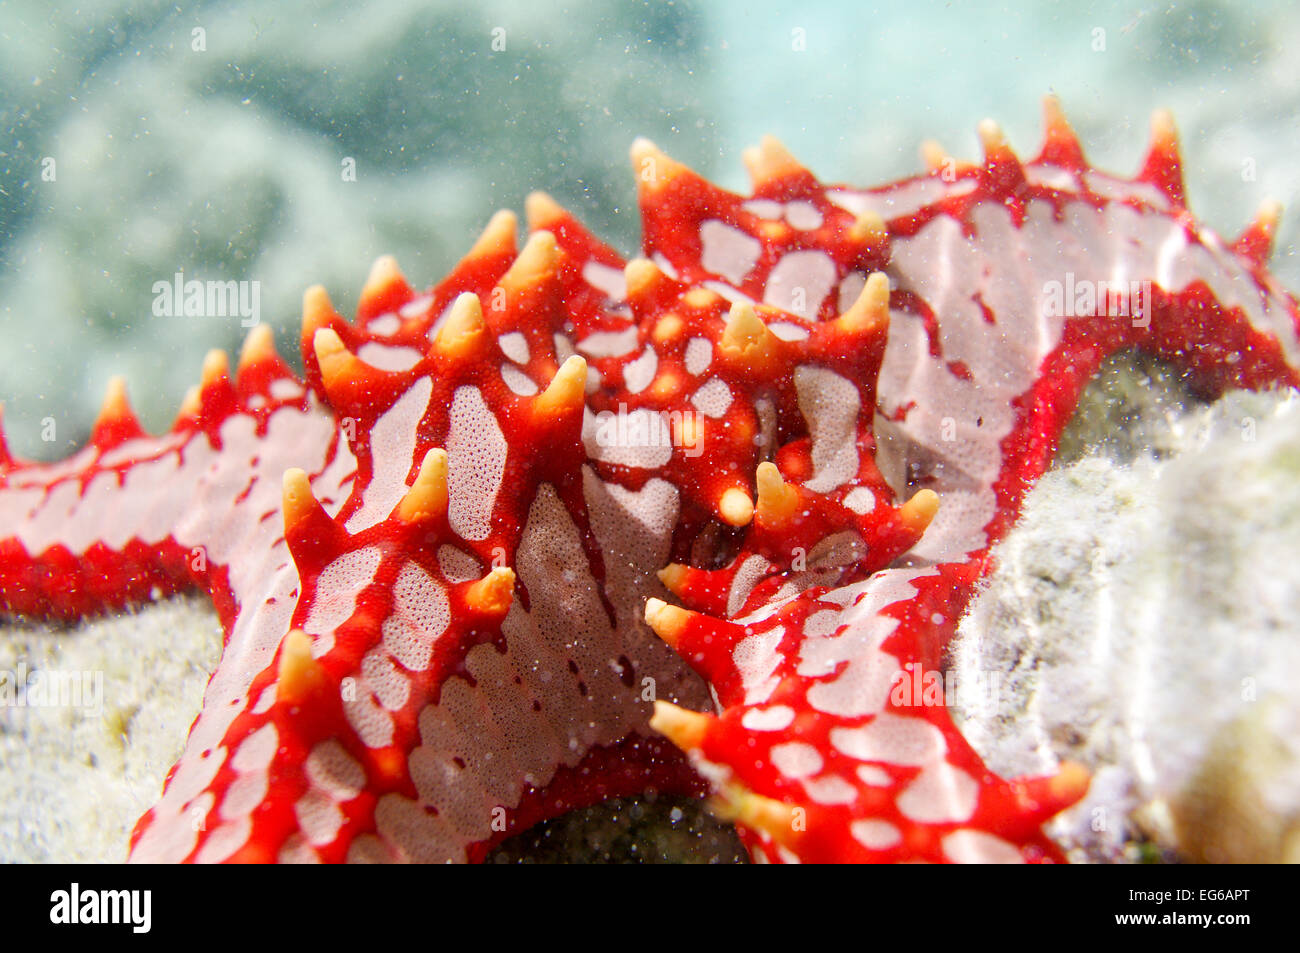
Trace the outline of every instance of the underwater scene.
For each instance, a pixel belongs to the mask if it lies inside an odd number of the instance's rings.
[[[720,2],[99,2],[0,2],[0,855],[4,863],[240,862],[1273,864],[1300,861],[1300,398],[1300,219],[1287,213],[1300,195],[1300,8],[1291,2],[786,4]]]

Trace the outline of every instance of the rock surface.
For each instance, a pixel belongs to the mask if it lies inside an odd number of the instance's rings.
[[[957,683],[993,681],[1000,689],[996,708],[965,707],[963,729],[993,770],[1004,774],[1039,773],[1065,758],[1084,762],[1095,774],[1088,798],[1049,827],[1078,861],[1171,859],[1265,862],[1296,858],[1300,815],[1300,701],[1292,675],[1300,664],[1295,611],[1300,600],[1300,498],[1293,490],[1300,473],[1300,401],[1289,395],[1232,393],[1210,407],[1167,414],[1177,383],[1131,368],[1104,376],[1095,391],[1140,393],[1148,411],[1127,435],[1105,431],[1123,417],[1122,402],[1104,402],[1105,413],[1085,411],[1075,420],[1085,432],[1074,438],[1095,451],[1046,475],[1029,497],[1019,526],[993,551],[998,566],[970,607],[948,658]]]
[[[219,658],[222,641],[220,626],[205,597],[196,596],[165,600],[136,613],[98,619],[73,628],[31,624],[0,627],[0,794],[0,862],[123,862],[132,825],[156,800],[167,771],[179,758],[189,726],[199,712],[204,687]],[[63,698],[80,704],[24,705],[37,697],[24,689],[74,675],[80,695]],[[8,693],[16,678],[18,691]]]

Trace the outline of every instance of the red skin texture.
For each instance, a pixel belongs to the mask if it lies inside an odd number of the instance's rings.
[[[837,324],[834,292],[807,318],[760,306],[759,321],[801,326],[805,340],[781,341],[768,332],[752,350],[727,346],[728,302],[706,291],[700,225],[715,220],[758,239],[760,255],[735,290],[760,301],[772,269],[792,250],[825,252],[839,281],[888,267],[892,245],[947,215],[972,236],[976,208],[1003,205],[1019,228],[1031,202],[1047,201],[1061,221],[1067,201],[1151,208],[1199,235],[1184,207],[1176,146],[1159,139],[1135,182],[1155,189],[1118,198],[1034,184],[1006,146],[992,144],[983,162],[930,173],[956,188],[879,228],[862,227],[809,172],[790,162],[758,170],[753,198],[728,194],[667,159],[649,175],[640,167],[645,252],[674,268],[633,288],[627,301],[611,300],[584,277],[589,264],[621,269],[625,263],[567,213],[545,204],[530,224],[553,235],[556,252],[541,265],[514,271],[514,239],[491,231],[424,302],[399,274],[376,271],[352,323],[318,302],[305,313],[301,346],[307,395],[275,396],[274,386],[297,380],[274,353],[258,352],[230,377],[214,374],[162,443],[200,441],[221,455],[223,424],[245,414],[264,441],[270,415],[287,407],[308,416],[320,405],[337,427],[324,459],[351,453],[357,472],[341,484],[345,499],[313,501],[285,514],[284,540],[300,578],[290,630],[307,626],[325,569],[348,552],[377,551],[377,566],[326,652],[295,663],[287,638],[254,677],[220,742],[228,750],[270,725],[278,740],[243,843],[223,858],[235,862],[275,861],[306,832],[295,806],[311,788],[308,755],[321,743],[336,741],[365,775],[361,791],[341,804],[334,838],[311,841],[318,860],[343,861],[360,837],[384,833],[377,808],[384,796],[423,797],[407,761],[421,743],[420,717],[452,679],[474,681],[465,659],[476,645],[507,646],[502,624],[512,599],[527,607],[544,596],[517,581],[505,601],[483,600],[476,580],[448,579],[437,555],[440,545],[454,545],[479,567],[514,566],[534,498],[548,484],[578,530],[590,575],[603,586],[608,572],[584,494],[583,468],[632,491],[664,479],[681,492],[669,558],[683,566],[671,589],[689,612],[666,640],[713,688],[719,709],[684,746],[725,802],[740,789],[798,817],[788,829],[730,805],[746,844],[762,859],[852,862],[953,859],[942,841],[959,829],[987,831],[1032,863],[1064,859],[1040,825],[1083,795],[1086,781],[1003,780],[989,773],[941,705],[886,704],[876,715],[830,716],[810,699],[818,682],[800,670],[809,617],[833,608],[832,591],[906,562],[925,528],[906,516],[876,463],[877,378],[886,349],[886,326]],[[1074,318],[1013,406],[1014,424],[1002,440],[996,515],[984,528],[987,545],[912,581],[916,594],[879,611],[898,623],[880,646],[908,672],[935,672],[974,586],[989,567],[988,549],[1013,526],[1025,495],[1048,466],[1083,389],[1107,356],[1135,346],[1186,369],[1201,392],[1300,384],[1278,340],[1216,300],[1208,284],[1196,280],[1174,294],[1157,287],[1148,324]],[[229,565],[210,564],[171,534],[151,545],[133,537],[116,549],[99,540],[77,553],[59,541],[34,554],[8,528],[0,539],[0,610],[13,615],[75,620],[199,585],[210,593],[229,639],[242,610]],[[376,424],[423,377],[433,392],[418,423],[405,486],[413,484],[428,451],[448,446],[453,401],[461,388],[477,388],[506,437],[505,471],[486,535],[471,541],[454,532],[445,507],[408,520],[397,512],[353,533],[343,525],[361,510],[377,470],[370,443]],[[690,394],[708,377],[723,380],[734,398],[720,416],[704,418],[701,450],[652,471],[589,458],[582,437],[582,401],[554,405],[511,391],[497,370],[508,360],[496,338],[518,332],[529,347],[520,371],[543,390],[563,363],[554,336],[581,343],[590,333],[635,330],[631,353],[591,359],[602,380],[584,399],[592,414],[627,408],[690,416]],[[476,862],[508,835],[574,808],[651,789],[700,795],[710,787],[675,749],[644,726],[613,743],[592,745],[575,766],[559,765],[544,786],[526,783],[506,822],[465,846],[464,858]],[[448,592],[451,620],[401,704],[392,705],[390,742],[376,748],[364,741],[343,700],[383,641],[399,572],[416,565]],[[858,781],[858,764],[831,741],[837,731],[869,725],[880,712],[925,721],[942,739],[944,762],[979,786],[964,820],[921,822],[900,808],[900,795],[923,771],[916,763],[882,763],[888,784]],[[807,365],[835,372],[857,388],[856,469],[851,479],[825,494],[804,487],[817,470],[813,436],[799,404],[794,371]],[[104,465],[128,441],[149,441],[126,409],[114,408],[95,425],[90,456],[72,474],[11,459],[0,436],[0,496],[75,479],[83,493],[97,475],[112,470],[120,482],[150,451]],[[787,515],[760,506],[749,526],[721,527],[718,502],[728,489],[754,495],[756,466],[773,460],[797,503]],[[851,800],[816,801],[801,782],[779,770],[773,748],[807,744],[819,754],[824,774],[854,788]],[[759,705],[750,701],[736,646],[781,624],[772,688]],[[1256,223],[1230,248],[1258,286],[1280,297],[1295,321],[1295,300],[1278,289],[1264,266],[1272,228]],[[222,807],[241,771],[226,759],[204,788],[214,796],[183,859],[198,860],[211,833],[230,820]],[[439,318],[466,291],[482,300],[483,333],[457,344],[437,335]],[[1053,122],[1036,163],[1082,175],[1091,171],[1067,126]],[[857,534],[855,557],[805,576],[797,558],[836,533]],[[941,357],[941,315],[912,290],[893,289],[887,309],[920,316],[934,357]],[[802,230],[743,209],[752,200],[807,203],[821,224]],[[350,358],[371,343],[422,353],[407,371],[381,371]],[[780,731],[756,731],[742,724],[749,713],[781,704],[795,713]],[[333,330],[352,362],[345,373],[322,368],[320,329]],[[769,565],[729,615],[729,601],[743,565],[757,555]],[[863,819],[893,826],[899,838],[870,848],[848,832]],[[653,382],[633,393],[626,383],[627,368],[649,348],[656,354]],[[707,373],[691,375],[685,349],[693,337],[713,344]],[[730,620],[777,603],[794,585],[794,596],[750,625]],[[854,489],[867,489],[874,503],[864,514],[845,502]],[[774,446],[766,445],[758,405],[772,405]],[[136,825],[133,848],[161,817],[152,810]],[[967,382],[980,370],[951,360],[948,371]],[[398,329],[380,334],[370,323],[397,312]],[[644,673],[618,659],[629,690]],[[603,587],[600,596],[612,621],[617,613]]]

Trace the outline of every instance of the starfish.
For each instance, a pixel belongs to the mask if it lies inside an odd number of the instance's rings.
[[[388,257],[372,266],[353,321],[341,318],[320,286],[304,294],[300,380],[276,353],[267,326],[252,329],[233,375],[224,354],[213,351],[169,432],[147,436],[114,379],[87,447],[59,464],[22,462],[0,447],[0,611],[71,620],[197,586],[209,592],[225,630],[224,650],[180,759],[130,839],[133,861],[476,861],[504,837],[571,808],[648,789],[712,796],[714,811],[734,822],[754,859],[776,861],[1062,861],[1041,825],[1086,793],[1087,770],[1067,762],[1051,777],[1002,779],[988,771],[930,688],[965,604],[1054,449],[1085,385],[1109,355],[1135,347],[1182,368],[1201,392],[1300,385],[1300,307],[1265,268],[1279,212],[1268,205],[1235,243],[1225,243],[1187,212],[1173,121],[1157,113],[1148,157],[1132,181],[1091,169],[1054,98],[1047,100],[1045,145],[1033,161],[1018,160],[993,122],[980,124],[984,159],[966,164],[928,147],[929,172],[879,189],[823,185],[773,138],[746,153],[753,194],[722,191],[642,139],[631,148],[644,224],[643,256],[626,262],[544,193],[527,199],[528,241],[517,249],[515,215],[499,211],[456,269],[428,292],[416,292]]]

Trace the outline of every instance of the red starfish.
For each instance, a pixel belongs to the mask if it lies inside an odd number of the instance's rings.
[[[115,381],[87,448],[58,465],[17,462],[0,446],[0,607],[11,613],[72,619],[199,584],[210,592],[226,631],[224,655],[160,802],[135,827],[131,857],[141,860],[477,859],[507,835],[567,809],[647,788],[700,792],[703,782],[651,727],[685,750],[756,857],[778,861],[1060,860],[1040,824],[1085,793],[1086,772],[1068,764],[1053,778],[1004,781],[987,771],[928,687],[992,544],[1013,524],[1026,491],[1045,469],[1083,387],[1109,354],[1136,346],[1186,369],[1201,391],[1297,384],[1299,308],[1264,268],[1278,213],[1270,207],[1230,246],[1186,212],[1172,123],[1158,114],[1151,151],[1136,181],[1092,170],[1052,99],[1040,156],[1022,165],[991,123],[981,126],[985,160],[966,165],[933,152],[930,173],[872,191],[822,185],[770,138],[747,156],[755,191],[749,198],[719,190],[642,140],[634,145],[648,257],[625,263],[544,195],[529,197],[530,240],[516,256],[514,216],[500,212],[455,272],[419,296],[386,258],[374,265],[354,323],[340,319],[319,287],[304,296],[302,382],[276,356],[265,326],[250,334],[233,384],[224,355],[215,352],[169,433],[145,436]]]

